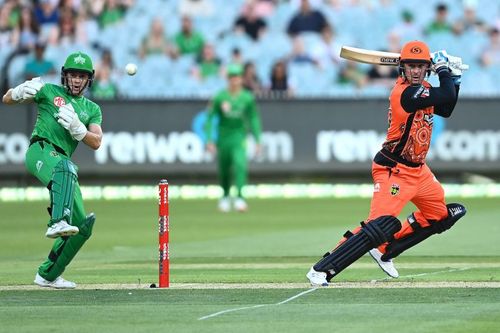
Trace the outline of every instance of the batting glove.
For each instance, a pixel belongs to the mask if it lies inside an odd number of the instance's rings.
[[[447,52],[445,50],[441,50],[433,53],[431,55],[433,66],[434,71],[437,73],[444,70],[449,70],[449,60]]]
[[[20,103],[33,99],[40,89],[43,87],[44,83],[40,77],[36,77],[17,86],[12,90],[11,95],[12,99],[17,102]]]
[[[60,107],[57,116],[58,120],[57,120],[60,125],[67,130],[70,134],[75,140],[80,141],[85,137],[87,133],[87,129],[85,125],[81,122],[73,108],[72,104],[67,104]]]

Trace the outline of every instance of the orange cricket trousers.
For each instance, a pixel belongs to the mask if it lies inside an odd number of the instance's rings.
[[[372,174],[374,185],[374,190],[369,214],[367,222],[383,215],[389,215],[397,217],[406,204],[411,201],[418,209],[413,215],[417,223],[424,228],[430,226],[429,220],[439,221],[447,217],[448,213],[444,196],[444,189],[426,164],[421,165],[420,167],[412,168],[399,163],[394,167],[390,168],[374,163],[372,165]],[[414,232],[407,218],[402,224],[401,230],[394,235],[395,239],[400,239]],[[383,244],[378,249],[384,254],[387,244]],[[358,227],[351,232],[355,234],[362,228]],[[339,244],[346,240],[344,238]]]

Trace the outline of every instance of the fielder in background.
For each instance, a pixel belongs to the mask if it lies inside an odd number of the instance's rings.
[[[228,87],[217,94],[210,103],[205,129],[207,141],[206,147],[209,152],[217,155],[219,183],[223,190],[223,197],[219,200],[218,209],[223,212],[229,212],[231,208],[230,189],[234,179],[237,191],[237,196],[234,201],[234,208],[238,211],[243,212],[249,209],[244,199],[242,191],[247,182],[248,174],[246,147],[246,139],[249,128],[256,141],[256,154],[260,153],[261,122],[255,99],[252,93],[242,88],[242,79],[243,67],[238,64],[232,64],[227,67]],[[213,126],[215,117],[218,121],[216,144],[214,139]]]
[[[30,141],[30,145],[26,153],[25,163],[27,170],[49,189],[51,202],[48,209],[50,216],[46,237],[56,239],[47,259],[39,268],[34,281],[38,286],[65,289],[75,288],[76,284],[61,277],[66,267],[91,235],[95,217],[93,213],[86,216],[78,181],[77,166],[71,161],[71,157],[80,141],[95,150],[99,148],[102,138],[101,122],[102,118],[100,107],[83,96],[84,89],[91,86],[94,75],[93,65],[89,56],[79,51],[68,56],[62,68],[61,76],[62,86],[42,82],[41,78],[35,78],[9,90],[3,97],[3,103],[10,104],[32,102],[38,104],[38,117]]]
[[[374,187],[369,215],[366,221],[361,222],[361,226],[346,232],[336,247],[315,264],[306,275],[313,286],[326,286],[330,280],[368,251],[385,273],[394,278],[399,276],[392,259],[430,236],[447,230],[466,213],[465,207],[456,203],[446,205],[442,186],[424,162],[430,145],[434,113],[447,118],[451,116],[457,101],[462,72],[459,58],[448,56],[445,50],[430,54],[428,46],[421,41],[412,41],[403,46],[400,57],[400,75],[391,93],[388,118],[389,126],[386,139],[381,149],[374,158],[372,168]],[[419,210],[410,214],[402,224],[397,218],[404,206],[411,201]],[[440,87],[431,87],[425,78],[433,69],[439,77]]]

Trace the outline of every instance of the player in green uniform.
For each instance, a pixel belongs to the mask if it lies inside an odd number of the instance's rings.
[[[249,128],[256,141],[256,154],[260,153],[261,122],[254,97],[252,93],[242,88],[242,77],[243,69],[241,65],[233,64],[227,67],[228,87],[216,94],[211,103],[205,128],[207,140],[207,150],[213,154],[217,153],[219,182],[223,190],[223,196],[219,202],[219,210],[226,212],[231,210],[230,189],[233,177],[237,190],[237,197],[234,202],[234,208],[239,211],[246,211],[248,207],[243,197],[242,190],[247,181],[248,175],[246,149],[246,136]],[[214,118],[218,118],[218,136],[215,144],[214,141],[212,127]]]
[[[50,218],[45,236],[56,239],[46,261],[41,264],[35,277],[35,283],[40,286],[67,289],[75,288],[76,284],[61,277],[62,273],[91,234],[95,218],[94,213],[86,216],[78,180],[77,167],[70,159],[80,141],[95,150],[99,148],[102,138],[102,114],[99,106],[83,96],[84,89],[91,86],[94,75],[93,65],[89,56],[79,51],[68,56],[62,68],[61,76],[62,86],[46,83],[39,78],[34,78],[8,90],[1,101],[6,104],[33,102],[38,105],[37,120],[30,141],[30,145],[26,153],[25,163],[27,170],[49,189],[51,202],[49,209]]]

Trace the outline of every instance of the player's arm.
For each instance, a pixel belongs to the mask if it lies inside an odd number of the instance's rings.
[[[38,92],[42,88],[44,84],[38,76],[17,86],[8,90],[2,98],[2,102],[9,105],[26,102],[29,102],[33,100]]]
[[[249,108],[249,117],[250,129],[257,143],[260,144],[261,132],[262,132],[260,115],[257,109],[257,107],[256,102],[254,98],[252,98]]]
[[[436,114],[446,117],[450,116],[456,103],[457,97],[457,91],[450,73],[448,70],[443,70],[438,73],[440,82],[440,86],[438,87],[427,88],[422,85],[414,87],[412,86],[406,88],[401,95],[401,104],[405,111],[409,113],[417,112],[417,110],[432,106],[435,107]]]
[[[100,147],[102,140],[103,134],[101,126],[97,124],[89,124],[86,135],[83,137],[82,142],[84,143],[93,149],[96,150]]]

